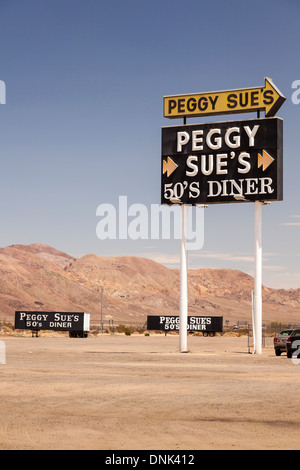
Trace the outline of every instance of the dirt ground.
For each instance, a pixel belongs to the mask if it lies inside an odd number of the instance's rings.
[[[275,357],[270,338],[262,356],[248,355],[247,338],[217,338],[189,337],[190,354],[180,354],[178,336],[146,336],[104,335],[85,339],[70,339],[64,336],[39,338],[6,336],[0,337],[6,347],[6,364],[0,366],[0,450],[76,449],[111,450],[288,449],[300,449],[300,365],[295,365],[285,356]]]

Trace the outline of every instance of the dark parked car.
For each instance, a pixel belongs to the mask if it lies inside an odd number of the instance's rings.
[[[292,334],[293,330],[294,329],[288,329],[290,330],[285,330],[281,331],[279,335],[277,335],[274,339],[274,347],[276,356],[282,356],[280,355],[284,352],[287,352],[287,347],[286,342],[288,337]]]
[[[300,329],[295,329],[287,339],[286,343],[287,349],[287,354],[288,358],[292,358],[295,351],[299,350],[299,354],[297,356],[299,359],[300,355]]]

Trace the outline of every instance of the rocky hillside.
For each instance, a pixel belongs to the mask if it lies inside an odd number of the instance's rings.
[[[49,246],[37,244],[27,246],[15,245],[0,249],[0,316],[2,320],[13,321],[14,311],[22,309],[52,311],[84,311],[92,314],[92,323],[100,324],[101,296],[101,287],[103,287],[103,304],[104,322],[114,319],[114,324],[123,323],[145,323],[147,314],[178,314],[179,296],[179,271],[169,269],[148,259],[133,257],[114,257],[108,258],[91,255],[76,259]],[[241,320],[251,320],[251,292],[253,288],[253,279],[245,273],[233,270],[203,269],[189,271],[189,313],[203,315],[221,315],[232,323]],[[276,321],[300,323],[300,289],[278,290],[263,288],[263,314],[265,322]]]

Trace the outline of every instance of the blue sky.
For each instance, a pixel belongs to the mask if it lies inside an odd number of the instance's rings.
[[[273,287],[300,287],[300,217],[299,152],[300,106],[292,103],[292,83],[300,78],[299,46],[300,42],[300,5],[298,0],[213,1],[138,0],[0,0],[0,79],[6,83],[6,105],[0,105],[0,187],[1,247],[17,243],[45,243],[76,256],[92,253],[105,256],[116,255],[134,255],[151,257],[171,267],[178,267],[180,243],[176,240],[99,240],[96,235],[96,208],[103,203],[118,204],[119,195],[127,195],[129,204],[140,203],[149,206],[160,202],[161,127],[171,123],[163,117],[163,96],[168,95],[260,86],[264,85],[264,77],[270,77],[288,99],[277,115],[284,119],[284,202],[275,202],[263,209],[263,226],[264,284]],[[202,251],[190,253],[190,267],[208,267],[238,269],[253,274],[253,233],[254,207],[251,203],[209,206],[205,213],[205,242]]]

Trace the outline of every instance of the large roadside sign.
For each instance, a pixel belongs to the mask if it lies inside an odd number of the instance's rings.
[[[188,352],[186,331],[188,307],[187,294],[187,249],[188,213],[184,206],[189,205],[251,202],[255,202],[255,278],[253,311],[255,340],[255,353],[261,354],[262,348],[261,330],[262,326],[261,278],[262,274],[262,251],[261,247],[262,203],[283,200],[283,120],[274,117],[286,99],[270,79],[266,78],[264,87],[249,88],[215,92],[167,96],[164,97],[164,117],[169,119],[184,118],[184,126],[162,127],[161,194],[161,203],[169,205],[180,204],[182,208],[182,232],[181,255],[179,340],[181,352]],[[246,113],[258,112],[257,119],[188,125],[185,118]],[[265,119],[260,119],[260,111],[265,111]]]
[[[249,120],[162,127],[162,174],[161,203],[171,205],[177,202],[183,204],[208,204],[253,201],[279,201],[283,199],[283,122],[281,118],[266,118]]]
[[[286,99],[279,90],[269,78],[265,78],[265,86],[252,88],[239,89],[224,91],[191,94],[167,96],[164,97],[164,117],[171,119],[183,117],[195,117],[255,112],[260,111],[264,111],[266,117],[274,117],[275,115]]]

